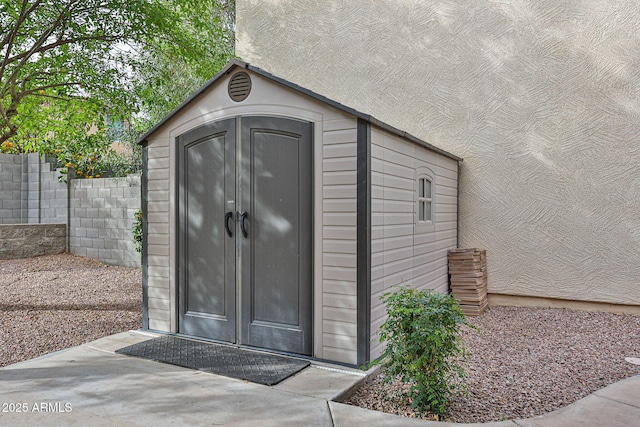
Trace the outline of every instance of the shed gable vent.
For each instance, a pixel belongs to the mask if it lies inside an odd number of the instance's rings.
[[[230,80],[228,86],[228,92],[231,99],[236,102],[241,102],[247,98],[251,90],[251,80],[248,74],[244,72],[237,72]]]

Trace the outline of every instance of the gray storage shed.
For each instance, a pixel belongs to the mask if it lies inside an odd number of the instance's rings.
[[[139,140],[143,147],[143,210],[144,214],[143,287],[143,322],[146,329],[301,355],[358,366],[381,355],[376,332],[386,314],[379,298],[384,291],[398,284],[448,291],[447,251],[457,246],[457,217],[458,165],[461,159],[364,114],[235,59],[219,73]]]

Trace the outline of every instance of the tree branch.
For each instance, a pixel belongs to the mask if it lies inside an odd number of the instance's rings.
[[[85,99],[84,97],[80,96],[74,96],[70,95],[66,97],[51,95],[46,94],[42,95],[37,93],[36,94],[32,94],[32,96],[36,96],[42,98],[60,100],[58,101],[63,101],[76,100]]]
[[[12,115],[11,110],[5,111],[0,101],[0,118],[1,116],[4,123],[3,132],[0,136],[0,144],[13,136],[17,134],[18,129],[16,125],[11,122],[11,117],[16,114],[15,109]],[[4,129],[6,126],[6,130]]]
[[[4,57],[0,66],[0,81],[2,81],[7,63],[10,56],[14,41],[17,35],[19,29],[22,24],[26,19],[27,14],[25,12],[28,0],[23,0],[21,8],[21,11],[15,26],[13,28],[5,37],[2,42],[1,46],[6,46],[6,51]]]
[[[17,126],[11,122],[11,118],[17,114],[17,107],[22,99],[27,96],[39,96],[45,98],[66,101],[70,99],[81,99],[81,97],[68,96],[67,98],[53,95],[40,95],[36,93],[41,90],[56,87],[79,85],[79,82],[65,82],[67,83],[53,84],[39,87],[39,88],[21,92],[16,92],[13,90],[11,95],[12,101],[8,108],[5,110],[0,102],[0,115],[7,129],[0,136],[0,144],[3,142],[16,135],[18,130]]]
[[[20,14],[17,21],[15,25],[13,25],[14,30],[6,34],[6,36],[0,42],[0,48],[12,42],[15,37],[20,34],[18,31],[22,24],[26,19],[29,14],[38,7],[42,0],[38,0],[33,3],[29,9],[25,11],[25,9],[28,3],[28,0],[23,0]],[[9,52],[10,48],[6,51]]]
[[[6,80],[2,92],[6,93],[7,88],[16,84],[16,78],[21,68],[31,56],[35,53],[38,48],[40,48],[53,32],[56,29],[67,19],[66,13],[69,10],[64,10],[59,13],[56,19],[51,25],[51,26],[44,31],[36,41],[32,47],[26,53],[22,58],[11,74]],[[2,79],[8,58],[6,55],[1,69],[0,67],[0,80]],[[9,55],[9,49],[6,54]]]
[[[17,133],[17,128],[16,126],[9,123],[8,128],[8,130],[1,134],[0,137],[0,144],[1,144],[10,138],[16,135]]]
[[[31,95],[39,92],[39,91],[58,87],[80,86],[81,82],[67,82],[55,84],[51,84],[23,91],[19,93],[20,98],[25,98],[23,97]],[[59,98],[62,99],[64,98]]]
[[[118,40],[118,37],[112,36],[102,35],[97,36],[88,36],[78,37],[71,39],[61,39],[47,45],[42,46],[33,52],[24,52],[18,55],[12,57],[8,59],[7,64],[13,63],[21,59],[34,53],[42,53],[60,46],[71,44],[83,41],[103,41],[112,42]]]

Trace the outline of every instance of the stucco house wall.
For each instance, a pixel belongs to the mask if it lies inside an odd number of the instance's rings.
[[[608,2],[567,0],[513,1],[435,1],[361,0],[316,2],[237,0],[237,56],[286,79],[372,115],[466,159],[461,165],[459,246],[487,248],[490,294],[640,305],[640,141],[640,3],[633,1]]]

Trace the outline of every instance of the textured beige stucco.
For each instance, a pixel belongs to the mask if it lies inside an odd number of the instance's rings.
[[[374,116],[464,158],[461,168],[459,246],[487,248],[489,289],[493,293],[640,305],[640,2],[567,0],[508,1],[350,0],[339,1],[237,0],[237,55],[254,65]]]

